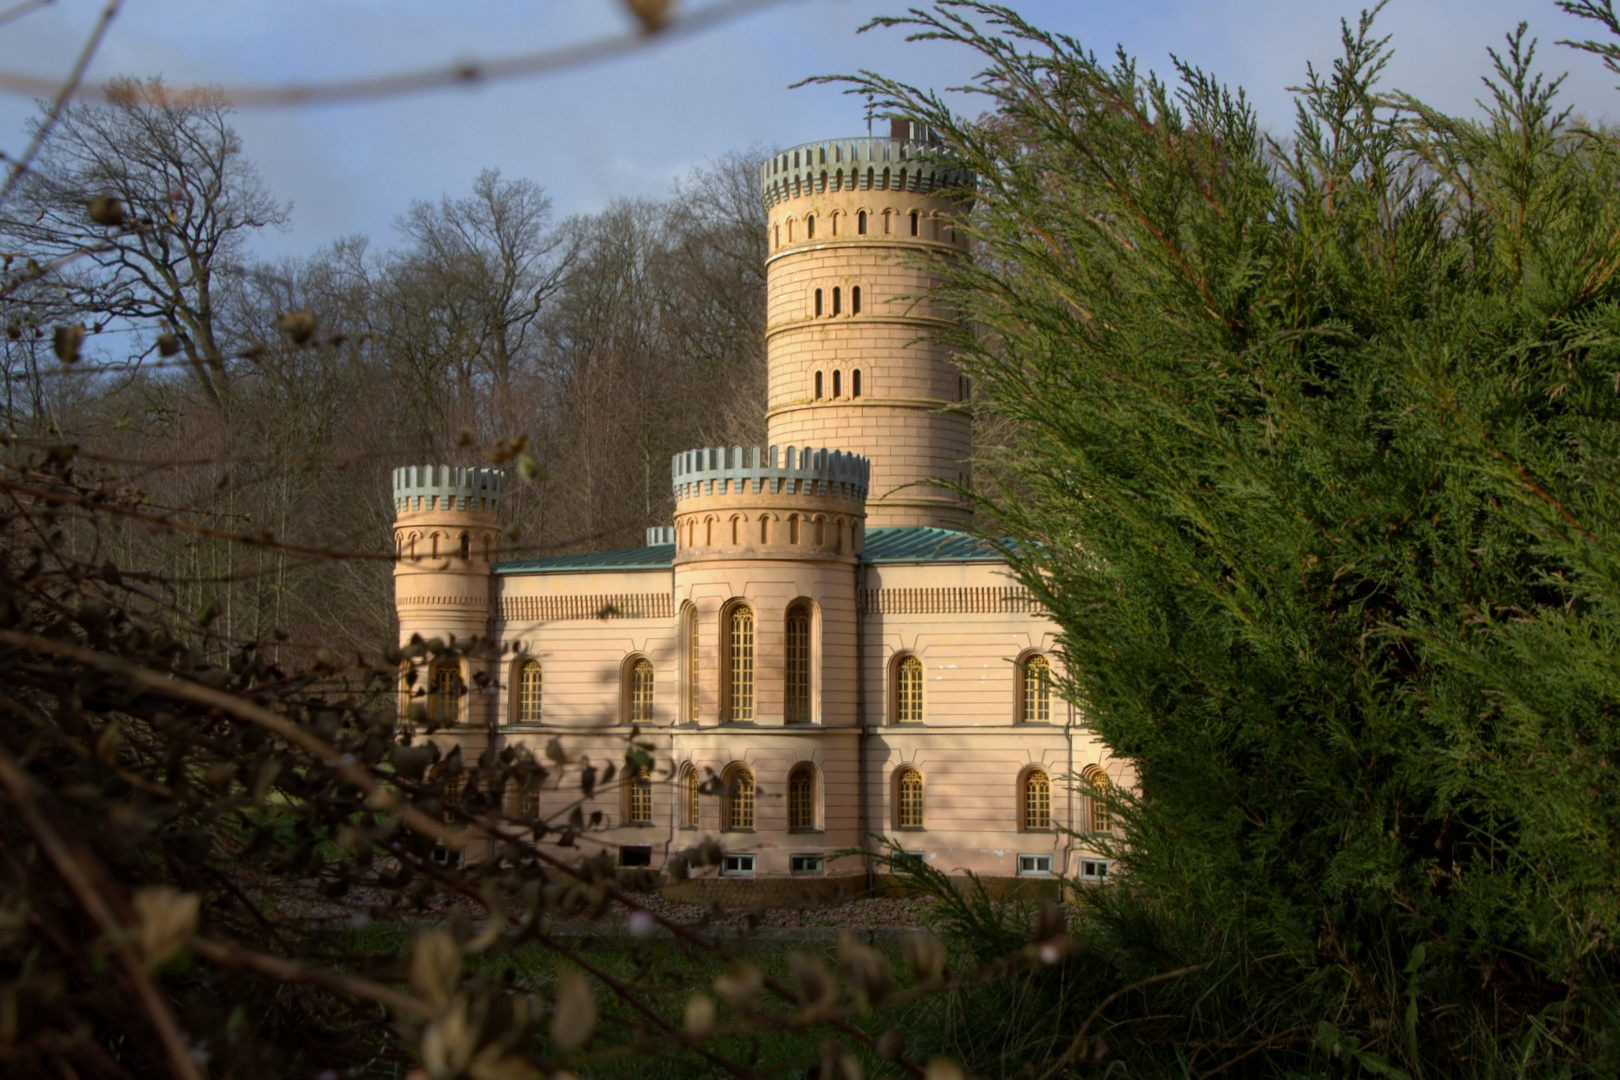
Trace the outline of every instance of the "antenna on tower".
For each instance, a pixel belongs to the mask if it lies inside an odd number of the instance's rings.
[[[866,134],[869,139],[872,135],[872,96],[870,92],[866,94],[866,107],[865,111],[866,129]]]

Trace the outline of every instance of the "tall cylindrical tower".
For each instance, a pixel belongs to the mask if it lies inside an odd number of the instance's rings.
[[[955,493],[928,480],[966,481],[972,442],[967,383],[951,362],[947,349],[929,340],[952,316],[926,297],[937,281],[914,256],[928,254],[961,257],[967,242],[955,227],[972,174],[940,159],[941,147],[913,125],[896,122],[889,138],[855,138],[805,144],[775,155],[762,169],[762,193],[769,219],[768,300],[769,442],[841,448],[871,459],[868,526],[962,526],[970,512]]]
[[[465,640],[488,635],[491,567],[497,555],[499,531],[495,514],[506,476],[495,469],[440,466],[406,466],[393,470],[397,562],[394,569],[396,602],[402,644],[418,633],[421,637]]]
[[[855,719],[855,568],[862,545],[870,463],[855,454],[792,448],[706,448],[675,455],[671,471],[676,499],[674,585],[681,621],[681,722],[742,723],[775,726],[815,725],[848,726]]]

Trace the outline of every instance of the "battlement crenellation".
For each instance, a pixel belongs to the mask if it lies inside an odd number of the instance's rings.
[[[976,182],[973,172],[951,159],[943,144],[935,140],[904,139],[889,137],[858,137],[806,143],[778,153],[761,166],[761,196],[766,209],[782,201],[806,195],[841,190],[898,190],[923,193],[970,187]]]
[[[433,510],[455,510],[473,512],[494,513],[505,487],[506,475],[503,470],[478,467],[454,467],[446,465],[404,466],[393,470],[393,497],[397,513]]]
[[[771,446],[763,455],[760,447],[704,448],[676,454],[672,462],[672,481],[676,500],[706,495],[751,493],[819,495],[864,500],[869,486],[870,462],[865,456],[831,449]]]

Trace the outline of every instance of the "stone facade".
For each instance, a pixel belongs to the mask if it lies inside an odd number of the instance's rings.
[[[1104,872],[1093,838],[1109,829],[1087,783],[1134,784],[1128,762],[1110,760],[1083,720],[1049,688],[1061,668],[1056,626],[1010,578],[994,551],[961,532],[971,514],[955,489],[969,483],[970,390],[944,345],[928,340],[951,317],[926,298],[934,282],[921,255],[962,258],[966,243],[953,226],[970,180],[918,132],[807,144],[775,156],[760,178],[769,218],[769,448],[704,448],[673,459],[674,522],[650,529],[645,548],[522,562],[499,562],[494,511],[503,478],[492,470],[396,469],[396,591],[402,639],[489,637],[500,654],[407,691],[408,705],[451,723],[432,738],[469,756],[496,742],[537,752],[557,737],[572,759],[621,763],[631,732],[652,745],[656,766],[643,783],[612,783],[582,805],[604,823],[581,842],[616,849],[625,864],[662,867],[675,852],[716,835],[727,853],[723,876],[758,880],[868,874],[865,857],[837,852],[875,849],[879,835],[946,871],[1038,880]],[[542,814],[574,803],[578,790],[540,791]]]

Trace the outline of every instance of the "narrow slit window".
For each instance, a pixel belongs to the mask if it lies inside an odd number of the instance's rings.
[[[859,235],[866,235],[867,231],[867,212],[861,209],[857,216],[857,231]]]
[[[1033,770],[1026,776],[1023,787],[1023,822],[1025,830],[1046,830],[1051,828],[1051,790],[1050,781],[1045,771]]]
[[[630,674],[629,696],[630,700],[629,717],[631,723],[647,723],[653,720],[654,669],[650,661],[642,657],[633,664]]]
[[[653,820],[652,805],[652,784],[648,768],[640,765],[635,771],[629,783],[627,795],[627,821],[632,824],[651,824]]]
[[[807,239],[813,239],[815,236],[815,217],[812,215],[807,217],[806,222],[806,233]]]
[[[837,316],[842,313],[842,291],[840,287],[834,287],[832,291],[832,315]]]
[[[809,609],[803,604],[795,604],[789,608],[786,619],[785,668],[785,699],[784,720],[789,723],[807,723],[810,719],[810,649],[811,621]]]
[[[700,824],[699,779],[695,768],[688,765],[683,773],[682,780],[682,788],[684,819],[683,823],[686,827],[697,828]]]
[[[919,236],[919,213],[913,210],[910,214],[910,234],[913,236]]]
[[[832,396],[835,400],[841,396],[841,372],[834,371],[832,377]]]
[[[814,374],[814,397],[818,400],[822,399],[824,395],[823,390],[823,373],[819,371]]]
[[[851,292],[851,314],[856,315],[860,314],[862,310],[861,286],[853,286]]]
[[[688,607],[686,611],[686,667],[687,719],[695,723],[699,718],[699,659],[698,614],[695,607]]]
[[[729,717],[732,722],[751,722],[754,718],[754,614],[747,606],[737,606],[730,615],[729,667],[730,671]]]
[[[814,290],[814,315],[819,318],[823,313],[823,291],[818,288]]]
[[[858,398],[862,396],[862,384],[861,371],[856,369],[852,372],[851,387],[851,397]]]

